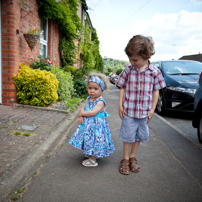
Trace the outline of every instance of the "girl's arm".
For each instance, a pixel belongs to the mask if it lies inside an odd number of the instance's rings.
[[[86,102],[85,103],[81,109],[78,117],[77,121],[79,124],[83,122],[83,116],[81,115],[81,111],[84,110],[85,110]]]
[[[147,123],[149,123],[152,118],[155,111],[156,106],[158,101],[159,94],[159,90],[155,90],[157,91],[153,91],[153,95],[152,108],[150,112],[149,117]]]
[[[85,110],[86,104],[86,100],[85,103],[81,109],[79,115],[79,117],[82,117],[81,112],[81,111]]]
[[[122,121],[123,119],[124,113],[123,104],[123,100],[125,92],[125,89],[123,88],[120,89],[119,98],[119,115],[121,119]]]
[[[94,116],[103,109],[104,105],[104,102],[103,101],[99,101],[92,110],[86,111],[84,111],[84,108],[82,108],[80,114],[82,115],[80,116],[90,117]]]

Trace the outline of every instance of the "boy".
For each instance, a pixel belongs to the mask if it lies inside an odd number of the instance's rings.
[[[131,65],[126,66],[120,75],[118,79],[116,85],[120,86],[119,103],[119,115],[122,121],[119,137],[123,142],[123,159],[121,160],[120,173],[128,175],[130,171],[135,172],[139,172],[140,168],[135,157],[140,143],[140,142],[144,143],[149,141],[149,131],[148,124],[152,118],[155,110],[158,99],[159,93],[159,89],[164,88],[165,84],[163,77],[160,71],[155,67],[151,65],[149,60],[151,56],[155,54],[154,47],[154,43],[151,37],[145,37],[141,35],[136,35],[131,38],[126,46],[125,51],[130,61]]]

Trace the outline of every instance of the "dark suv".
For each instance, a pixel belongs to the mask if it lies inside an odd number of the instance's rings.
[[[194,113],[192,121],[192,124],[194,128],[197,128],[198,138],[200,143],[202,143],[202,71],[199,78],[199,86],[195,94],[194,99]]]

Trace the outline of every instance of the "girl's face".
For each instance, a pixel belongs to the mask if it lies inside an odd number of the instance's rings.
[[[135,56],[129,57],[130,64],[131,63],[134,67],[134,68],[142,70],[143,69],[147,67],[148,65],[148,61],[149,57],[148,59],[144,59],[143,57],[137,55],[133,55]]]
[[[93,99],[94,99],[100,96],[102,92],[102,90],[99,84],[98,84],[94,82],[89,82],[88,85],[88,95]]]

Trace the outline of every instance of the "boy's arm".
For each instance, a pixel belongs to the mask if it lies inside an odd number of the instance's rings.
[[[104,105],[104,102],[103,101],[99,101],[92,110],[86,111],[84,111],[84,108],[82,108],[80,113],[81,115],[86,117],[90,117],[94,116],[103,109]]]
[[[122,121],[123,119],[124,113],[123,104],[123,100],[125,92],[125,89],[123,88],[120,89],[119,98],[119,115],[121,119]]]
[[[149,123],[152,118],[155,111],[156,106],[158,101],[159,91],[160,90],[155,90],[154,92],[153,90],[153,95],[152,108],[149,115],[148,122],[146,123]]]

